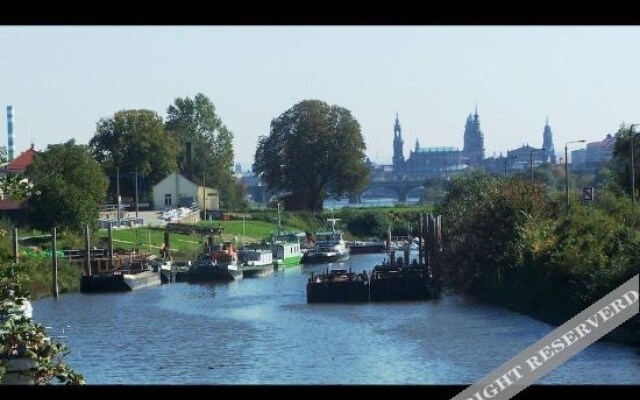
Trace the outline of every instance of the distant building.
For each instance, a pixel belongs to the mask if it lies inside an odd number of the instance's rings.
[[[404,141],[402,137],[402,129],[397,115],[394,126],[392,173],[395,179],[423,179],[429,176],[446,176],[449,172],[462,170],[468,167],[463,162],[463,154],[459,149],[452,147],[421,147],[417,139],[414,149],[410,150],[408,158],[406,160],[403,153]],[[374,179],[386,176],[387,170],[382,166],[376,166],[372,175]]]
[[[8,162],[0,166],[0,177],[4,177],[10,175],[24,174],[29,165],[32,163],[37,153],[32,143],[30,148],[22,152],[19,156]],[[5,216],[19,223],[28,223],[28,218],[27,205],[25,200],[19,203],[6,197],[0,189],[0,215]]]
[[[615,142],[615,138],[612,134],[607,134],[604,140],[597,142],[592,142],[587,144],[586,149],[577,150],[571,151],[571,166],[572,170],[590,172],[594,172],[601,168],[606,163],[612,159]]]
[[[579,149],[577,150],[572,150],[571,152],[571,156],[569,162],[572,167],[573,168],[578,166],[582,166],[580,168],[587,162],[587,150],[585,149]]]
[[[555,150],[552,137],[553,135],[548,121],[548,117],[547,117],[543,132],[543,143],[542,148],[545,149],[543,153],[544,157],[544,162],[549,162],[555,165],[556,161]]]
[[[190,207],[196,203],[202,210],[212,211],[219,210],[219,191],[213,188],[195,185],[196,184],[177,172],[173,172],[155,185],[152,190],[153,194],[154,210],[166,210],[181,207]]]
[[[245,172],[237,172],[236,175],[237,181],[241,183],[245,187],[246,191],[246,200],[250,202],[261,203],[265,203],[269,202],[270,198],[274,193],[267,190],[267,186],[262,183],[258,177],[251,171]]]
[[[555,159],[555,157],[550,157],[547,152],[548,151],[533,147],[528,144],[507,152],[507,157],[510,159],[508,165],[521,166],[518,169],[528,168],[530,163],[533,162],[533,168],[549,161],[551,159]]]
[[[612,159],[615,142],[615,137],[610,134],[607,134],[606,138],[600,142],[596,142],[588,143],[586,149],[587,152],[586,161],[589,164],[602,164],[607,162]]]
[[[544,163],[556,163],[556,159],[555,150],[553,142],[553,134],[547,118],[543,131],[543,139],[541,148],[534,147],[527,144],[515,149],[507,151],[507,155],[503,157],[502,153],[499,157],[493,157],[484,159],[483,164],[485,170],[492,173],[498,173],[503,174],[506,167],[507,172],[514,170],[524,170],[530,168],[530,162],[533,161],[533,168]]]
[[[477,112],[477,105],[474,115],[469,114],[465,125],[463,155],[466,164],[473,167],[481,167],[484,156],[485,149],[484,148],[484,136],[480,128],[479,116]]]
[[[394,172],[398,174],[404,171],[404,165],[405,161],[403,153],[403,148],[404,142],[402,138],[402,134],[399,119],[397,113],[394,128],[393,151],[392,165]]]
[[[5,176],[8,174],[24,174],[27,168],[33,161],[37,153],[34,149],[33,143],[30,148],[23,152],[17,157],[7,163],[0,166],[0,176]]]

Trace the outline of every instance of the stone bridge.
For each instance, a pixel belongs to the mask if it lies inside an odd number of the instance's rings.
[[[405,178],[407,179],[386,179],[375,179],[371,181],[369,185],[362,193],[356,194],[351,194],[349,197],[349,202],[353,204],[361,202],[362,194],[374,189],[384,188],[396,192],[398,201],[406,203],[408,193],[417,188],[424,188],[425,179]]]
[[[406,179],[395,179],[391,178],[381,179],[376,179],[372,180],[362,193],[352,194],[349,197],[349,203],[354,204],[362,202],[362,195],[372,190],[377,189],[384,188],[396,193],[398,201],[406,203],[408,194],[413,190],[419,188],[424,188],[425,177],[420,179],[407,177]],[[247,186],[247,193],[250,194],[253,200],[260,203],[267,203],[272,194],[267,188],[266,186],[261,185],[259,186]]]

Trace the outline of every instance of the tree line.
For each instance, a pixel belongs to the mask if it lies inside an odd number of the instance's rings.
[[[185,143],[191,142],[194,152],[193,178],[196,184],[219,188],[221,195],[221,203],[228,208],[241,208],[245,206],[243,188],[235,182],[232,169],[234,156],[233,135],[219,117],[211,100],[199,92],[194,98],[178,98],[168,107],[166,121],[154,111],[141,109],[122,110],[98,121],[95,133],[87,145],[76,144],[74,138],[62,144],[51,144],[36,156],[24,176],[9,175],[0,181],[0,188],[5,195],[19,202],[27,200],[32,227],[45,230],[57,225],[63,230],[79,230],[86,224],[92,225],[97,218],[99,206],[107,201],[116,201],[115,197],[118,173],[132,178],[135,172],[148,183],[147,189],[175,170],[185,175],[187,168],[185,160]],[[135,197],[135,179],[120,179],[120,192],[123,197]]]
[[[219,188],[221,207],[230,210],[246,209],[246,188],[236,180],[232,169],[234,160],[233,133],[222,121],[210,99],[199,92],[194,98],[178,98],[168,107],[166,121],[154,111],[142,109],[120,110],[110,117],[100,119],[96,126],[96,132],[87,145],[77,145],[73,139],[61,144],[52,144],[39,153],[26,172],[26,177],[11,175],[0,181],[0,190],[16,201],[28,201],[32,227],[44,230],[57,226],[63,230],[77,230],[95,222],[100,205],[109,200],[115,202],[116,185],[120,184],[120,194],[133,199],[135,193],[134,172],[146,181],[146,190],[174,171],[182,173],[192,172],[194,183]],[[270,190],[277,193],[289,209],[320,211],[325,198],[329,196],[339,197],[366,186],[368,175],[364,151],[366,147],[357,121],[347,109],[317,100],[304,100],[272,121],[269,135],[260,137],[255,154],[253,170]],[[192,167],[187,166],[185,143],[190,143],[193,150]]]
[[[571,194],[568,210],[563,192],[549,190],[541,183],[532,184],[529,180],[516,177],[507,179],[478,172],[464,174],[453,179],[440,209],[443,219],[444,255],[448,269],[448,283],[459,291],[469,293],[532,315],[551,323],[560,323],[573,316],[640,272],[640,209],[631,202],[629,130],[623,125],[616,135],[617,140],[612,160],[598,172],[599,180],[594,201],[584,203],[579,195]],[[636,332],[640,332],[640,323],[638,317],[630,324]]]

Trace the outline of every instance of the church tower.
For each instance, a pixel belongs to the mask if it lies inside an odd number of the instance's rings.
[[[543,133],[543,143],[542,148],[546,149],[544,152],[544,162],[550,162],[555,165],[556,159],[554,146],[552,136],[552,132],[548,122],[548,116],[546,122]]]
[[[392,161],[394,174],[398,174],[404,170],[404,165],[405,161],[403,153],[403,146],[404,142],[401,135],[401,127],[399,121],[398,115],[397,113],[394,127],[393,156]]]
[[[480,128],[479,116],[477,112],[477,105],[474,115],[469,114],[465,125],[463,154],[466,164],[473,167],[480,167],[484,158],[484,141],[483,134]]]

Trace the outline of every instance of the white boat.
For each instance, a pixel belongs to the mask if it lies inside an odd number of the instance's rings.
[[[340,219],[332,218],[326,220],[332,223],[332,231],[322,232],[315,233],[315,243],[313,248],[305,253],[302,258],[302,263],[327,263],[340,262],[348,260],[350,255],[349,249],[343,237],[343,232],[335,229],[335,222]]]
[[[238,250],[238,258],[243,277],[262,276],[272,273],[274,269],[273,260],[273,255],[271,249],[257,248],[251,248],[245,247]]]

